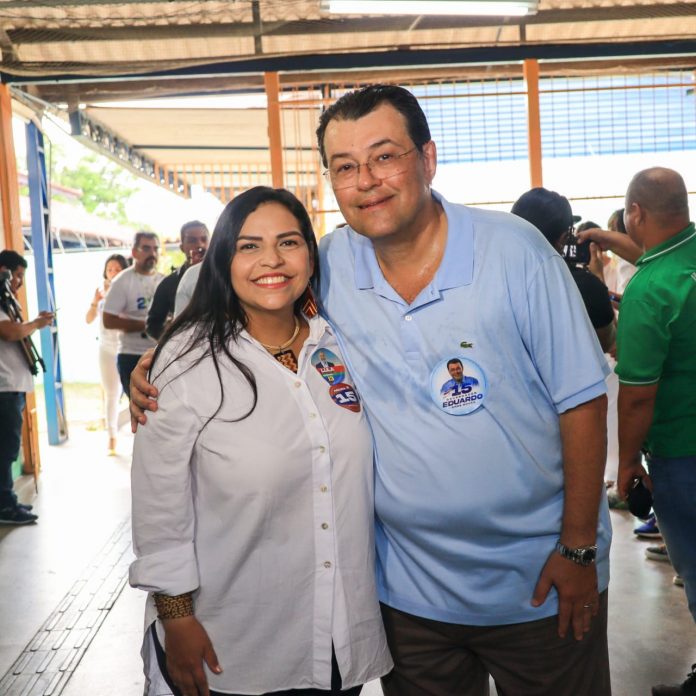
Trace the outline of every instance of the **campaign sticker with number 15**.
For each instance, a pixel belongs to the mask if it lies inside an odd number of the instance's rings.
[[[329,393],[331,397],[336,404],[353,412],[360,413],[361,408],[357,394],[352,386],[346,383],[333,384],[329,389]]]

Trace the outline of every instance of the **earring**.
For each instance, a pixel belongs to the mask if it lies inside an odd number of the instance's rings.
[[[311,286],[309,284],[301,298],[302,303],[301,308],[304,315],[308,318],[312,318],[318,314],[318,307]]]

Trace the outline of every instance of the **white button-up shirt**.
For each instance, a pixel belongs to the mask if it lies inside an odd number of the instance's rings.
[[[136,434],[132,469],[134,547],[137,559],[130,568],[131,586],[172,595],[194,590],[195,615],[208,632],[223,669],[221,676],[207,671],[210,689],[249,694],[299,688],[330,689],[332,643],[346,689],[385,674],[391,667],[376,596],[374,558],[372,442],[364,414],[344,392],[355,384],[347,371],[332,385],[315,365],[320,348],[341,357],[332,331],[323,319],[310,319],[310,334],[300,355],[297,375],[285,368],[245,331],[231,347],[232,354],[255,374],[259,400],[250,416],[239,420],[253,404],[252,390],[240,372],[225,356],[219,358],[225,401],[217,416],[203,427],[220,403],[220,387],[211,356],[196,364],[201,349],[169,365],[190,336],[177,337],[166,345],[154,369],[159,408]],[[156,618],[151,597],[146,611],[146,627]]]

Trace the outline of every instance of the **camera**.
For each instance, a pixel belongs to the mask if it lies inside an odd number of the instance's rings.
[[[568,262],[576,264],[585,265],[590,262],[590,241],[588,240],[579,244],[576,236],[570,232],[563,247],[563,257]]]

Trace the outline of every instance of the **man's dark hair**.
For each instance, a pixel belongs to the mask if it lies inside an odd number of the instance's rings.
[[[591,229],[597,229],[601,226],[592,221],[588,220],[576,226],[575,231],[577,233],[582,232]]]
[[[145,231],[141,230],[136,233],[134,239],[133,244],[133,248],[139,247],[142,240],[145,239],[154,239],[159,241],[157,234],[153,232]]]
[[[451,364],[457,364],[461,366],[463,369],[463,365],[460,359],[456,358],[452,359],[451,359],[447,362],[447,366],[448,370]]]
[[[409,135],[418,151],[422,152],[423,146],[432,139],[426,117],[415,96],[409,91],[401,87],[393,85],[376,84],[346,93],[322,113],[316,133],[319,149],[324,166],[328,166],[324,145],[324,137],[327,126],[333,120],[357,120],[372,112],[384,103],[389,104],[404,117]]]
[[[4,267],[11,271],[15,271],[20,266],[26,269],[28,266],[27,261],[17,252],[13,250],[4,250],[0,252],[0,266]]]
[[[201,228],[208,232],[207,226],[202,222],[198,220],[193,220],[187,222],[183,224],[180,230],[180,239],[181,243],[185,243],[185,235],[189,230],[194,229]]]

